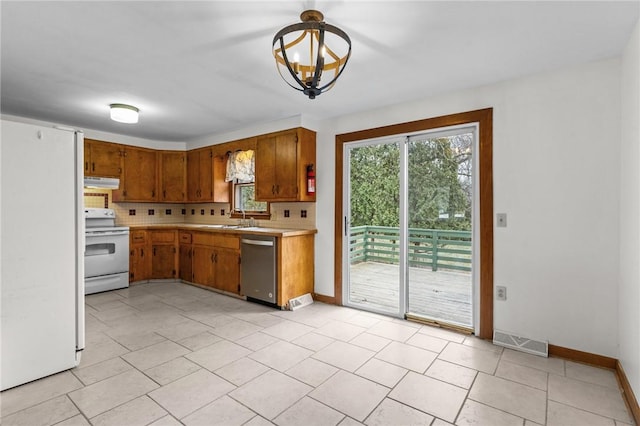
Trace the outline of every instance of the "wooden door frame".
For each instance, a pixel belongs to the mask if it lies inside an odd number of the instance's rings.
[[[479,230],[480,240],[479,244],[480,250],[479,272],[480,286],[480,312],[479,337],[490,340],[493,335],[493,187],[492,164],[492,145],[493,133],[492,124],[493,108],[476,110],[358,131],[336,135],[335,140],[335,222],[334,239],[335,243],[334,258],[334,295],[336,304],[342,305],[343,225],[343,163],[344,147],[346,143],[453,126],[478,123],[478,171],[480,205]]]

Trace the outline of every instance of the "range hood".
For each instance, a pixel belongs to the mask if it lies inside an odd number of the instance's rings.
[[[119,188],[120,181],[118,178],[100,177],[84,177],[84,187],[87,188],[115,189]]]

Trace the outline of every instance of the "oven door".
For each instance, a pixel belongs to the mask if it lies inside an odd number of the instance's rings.
[[[129,266],[129,230],[114,230],[112,231],[86,231],[85,256],[85,278],[128,272]]]

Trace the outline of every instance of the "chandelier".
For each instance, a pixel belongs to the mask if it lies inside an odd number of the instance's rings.
[[[301,23],[290,25],[280,30],[273,39],[273,53],[279,73],[286,83],[295,89],[301,91],[311,99],[332,88],[344,69],[351,53],[351,40],[345,32],[335,26],[325,23],[323,14],[315,10],[307,10],[300,15]]]

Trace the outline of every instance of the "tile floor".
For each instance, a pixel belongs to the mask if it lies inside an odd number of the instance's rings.
[[[86,297],[86,347],[79,367],[1,393],[3,426],[14,425],[212,425],[449,425],[600,425],[619,426],[633,424],[621,396],[613,372],[554,358],[547,359],[497,347],[476,338],[356,310],[317,303],[294,312],[276,310],[179,283],[151,283]]]

